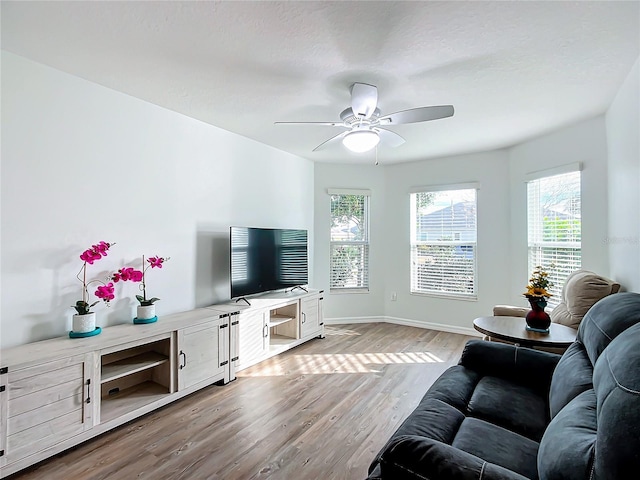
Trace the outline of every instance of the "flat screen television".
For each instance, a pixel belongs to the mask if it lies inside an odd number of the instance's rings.
[[[231,226],[230,231],[230,276],[231,298],[236,298],[269,291],[296,287],[308,284],[308,243],[306,230],[241,227]]]

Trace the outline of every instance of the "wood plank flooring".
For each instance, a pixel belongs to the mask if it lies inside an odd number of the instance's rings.
[[[372,459],[401,422],[415,407],[433,381],[450,365],[457,363],[465,343],[472,337],[417,328],[380,323],[326,326],[326,339],[317,339],[238,373],[238,379],[225,386],[212,386],[12,476],[10,480],[143,479],[305,480],[312,479],[363,480]]]

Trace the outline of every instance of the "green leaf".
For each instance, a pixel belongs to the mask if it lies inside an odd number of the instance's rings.
[[[82,300],[76,302],[76,303],[73,307],[77,312],[77,314],[82,315],[89,313],[89,309],[90,307],[87,302],[86,302]]]

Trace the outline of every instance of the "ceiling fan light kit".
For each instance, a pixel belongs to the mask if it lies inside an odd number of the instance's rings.
[[[369,151],[378,145],[380,138],[376,132],[371,130],[355,130],[348,133],[343,137],[342,141],[346,148],[355,153],[361,153]]]
[[[391,147],[401,146],[406,141],[401,136],[394,132],[380,127],[382,125],[396,125],[429,121],[453,116],[454,110],[452,105],[421,107],[400,111],[384,116],[380,116],[380,110],[377,106],[378,101],[377,86],[361,83],[354,83],[351,87],[351,106],[341,112],[340,117],[343,122],[274,122],[278,124],[298,124],[333,126],[347,128],[348,130],[332,137],[313,149],[315,151],[341,141],[352,152],[361,153],[371,150],[381,142]]]

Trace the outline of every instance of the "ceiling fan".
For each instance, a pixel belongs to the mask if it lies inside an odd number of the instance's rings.
[[[403,137],[392,131],[381,127],[435,120],[453,116],[454,110],[452,105],[420,107],[396,112],[388,115],[381,116],[380,110],[377,106],[378,100],[377,86],[361,83],[354,83],[351,87],[351,105],[340,113],[341,122],[274,122],[278,124],[321,125],[343,127],[347,130],[327,140],[313,149],[315,151],[337,143],[341,141],[350,150],[357,153],[366,152],[377,146],[381,141],[386,145],[393,147],[401,146],[405,141]]]

